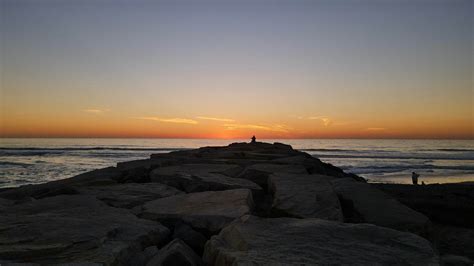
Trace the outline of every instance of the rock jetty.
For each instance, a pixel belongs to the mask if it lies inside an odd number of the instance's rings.
[[[116,167],[100,169],[62,180],[47,183],[0,190],[0,265],[266,265],[270,264],[291,265],[336,265],[340,264],[363,265],[471,265],[474,258],[472,251],[472,224],[455,219],[437,218],[443,210],[430,210],[430,206],[443,203],[435,201],[432,194],[421,192],[405,201],[400,195],[415,194],[400,188],[368,184],[365,180],[284,144],[254,143],[234,143],[224,147],[206,147],[163,154],[153,154],[149,159],[118,163]]]

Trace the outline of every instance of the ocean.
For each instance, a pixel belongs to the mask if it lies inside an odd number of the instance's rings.
[[[420,180],[427,184],[474,181],[474,140],[398,140],[322,139],[287,139],[283,140],[258,140],[268,142],[283,142],[341,168],[348,172],[362,176],[370,182],[401,183],[411,183],[411,172],[415,171],[421,175]],[[0,142],[0,187],[11,187],[29,184],[36,184],[70,177],[91,170],[115,165],[117,162],[148,158],[152,153],[164,153],[176,150],[196,148],[204,146],[220,146],[235,142],[241,142],[249,140],[172,139],[96,139],[76,138],[41,139],[25,138],[21,139],[3,138]]]

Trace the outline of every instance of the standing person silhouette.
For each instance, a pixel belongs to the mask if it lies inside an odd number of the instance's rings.
[[[414,172],[412,172],[412,181],[413,185],[417,185],[418,183],[418,178],[420,175]]]
[[[255,134],[251,139],[251,143],[256,143],[256,139]]]

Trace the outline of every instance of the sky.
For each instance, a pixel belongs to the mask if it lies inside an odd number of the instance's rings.
[[[196,0],[157,1],[59,0],[0,0],[0,137],[151,137],[174,138],[247,138],[252,135],[262,138],[474,138],[474,100],[473,78],[474,0],[335,0],[331,1],[283,0],[200,1]]]

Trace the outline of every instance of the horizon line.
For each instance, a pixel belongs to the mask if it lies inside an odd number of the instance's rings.
[[[332,137],[298,138],[278,137],[280,138],[257,138],[257,142],[259,140],[345,140],[343,139],[350,140],[474,140],[474,137],[469,138],[465,138],[433,137],[426,138],[422,137]],[[89,137],[40,137],[42,136],[34,137],[30,137],[0,136],[0,139],[158,139],[179,140],[181,139],[186,140],[190,140],[194,139],[198,140],[243,140],[250,139],[250,137],[246,138],[216,138],[194,137],[98,137],[93,136]]]

